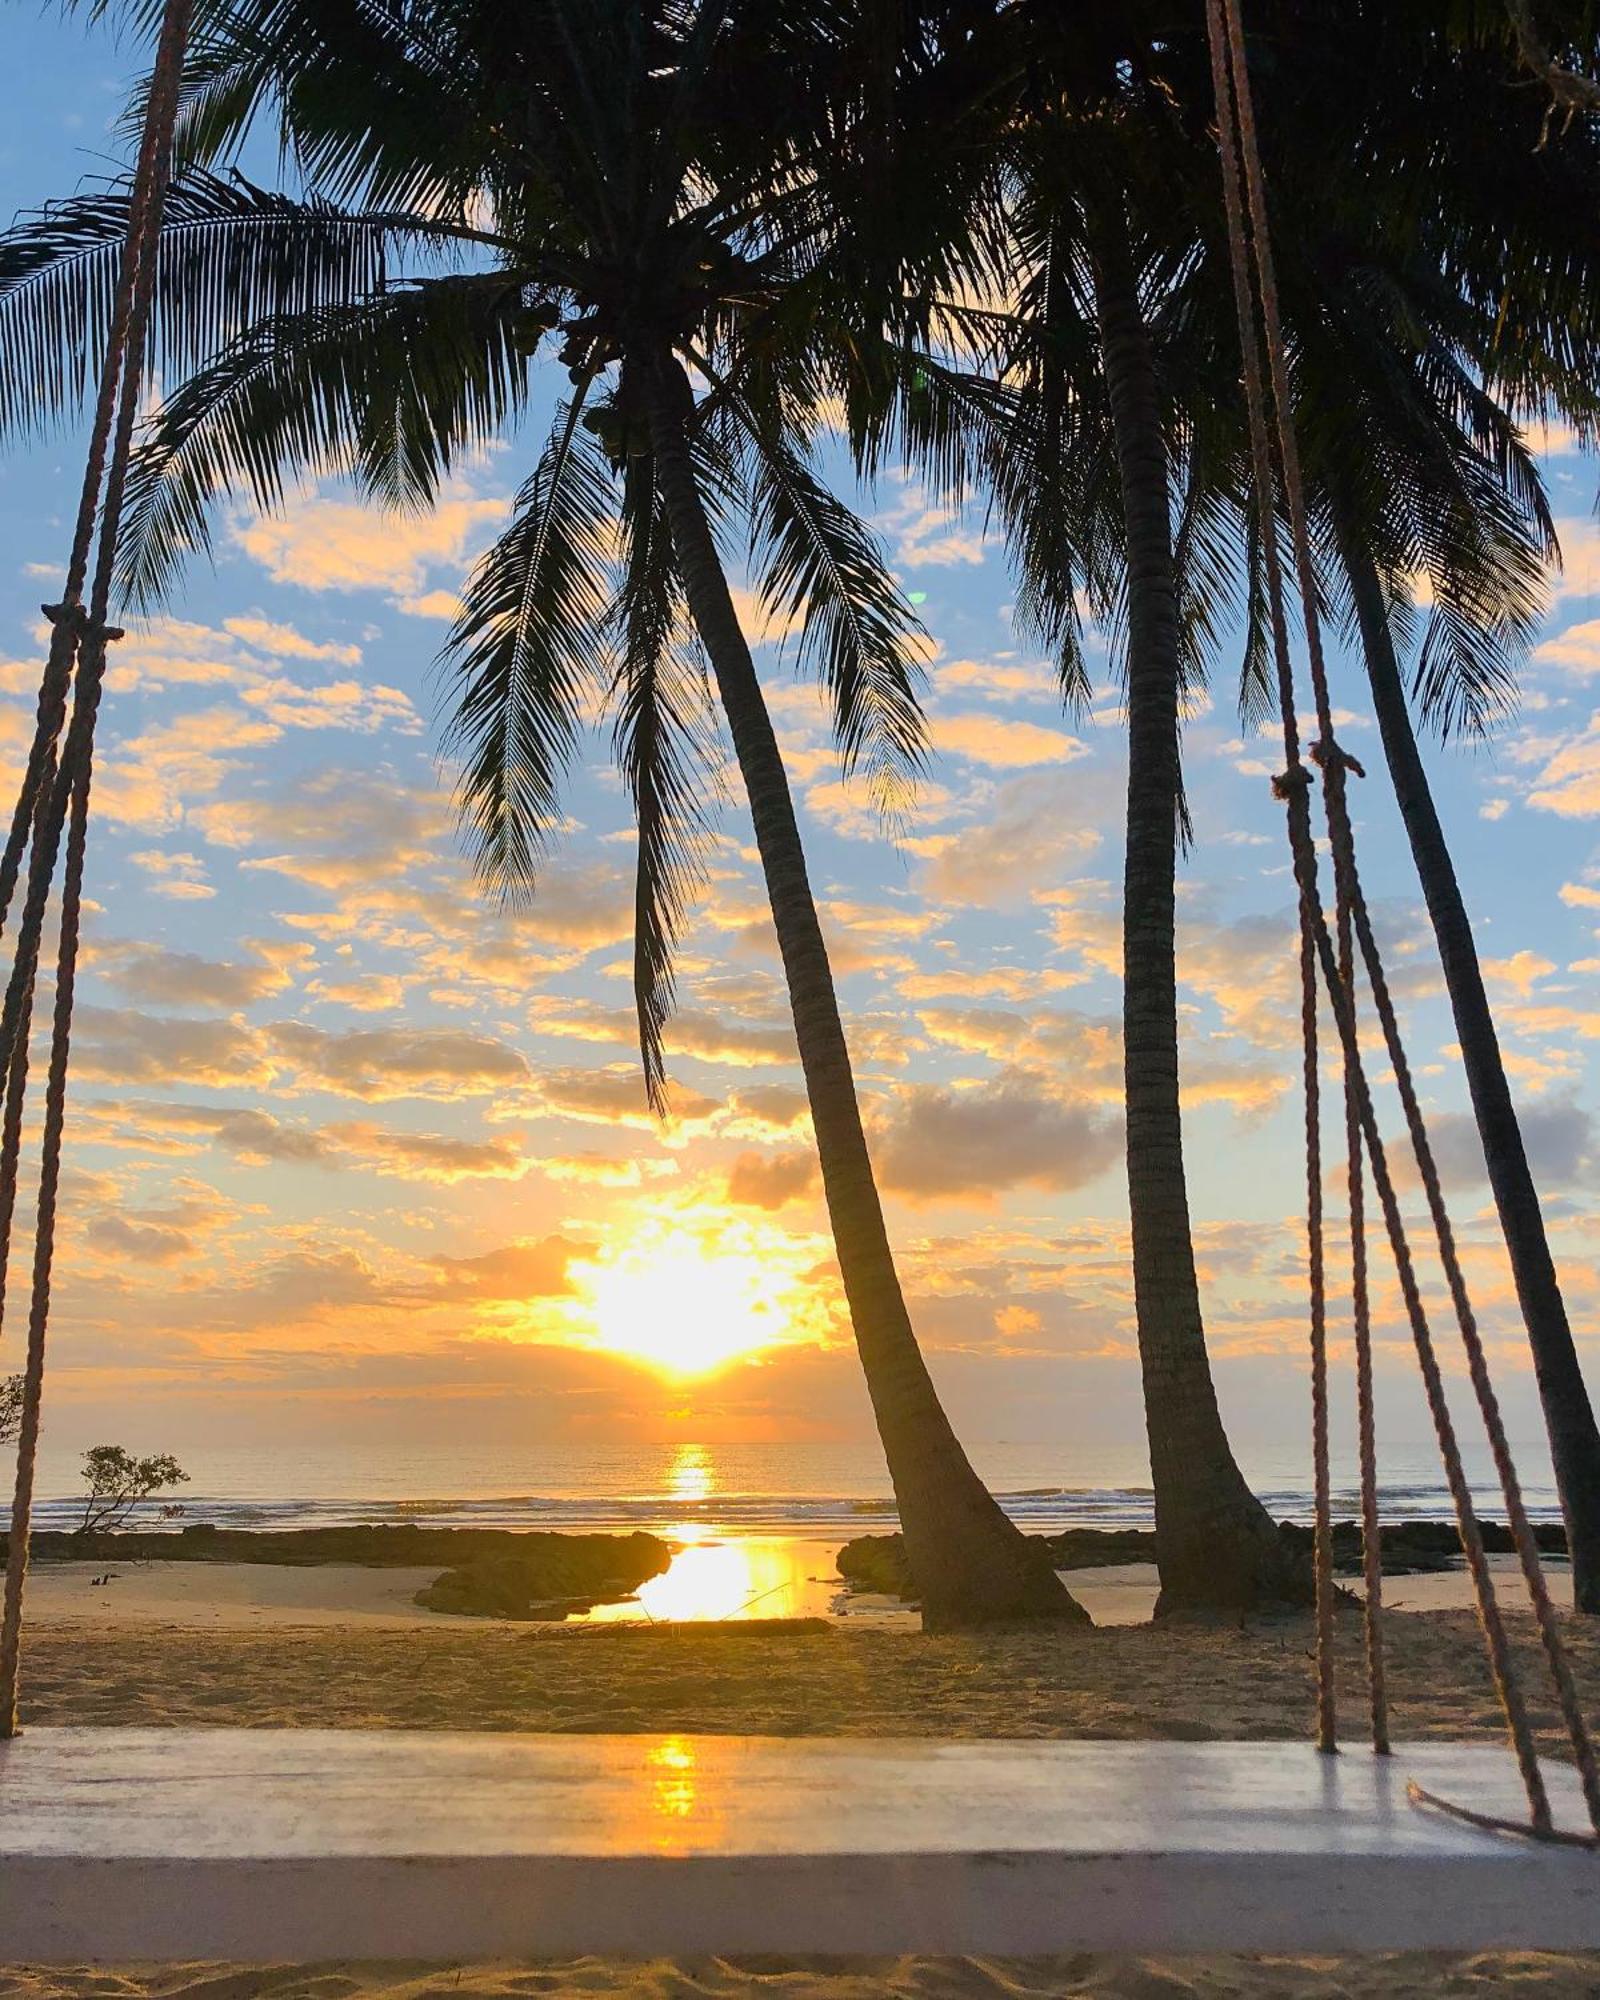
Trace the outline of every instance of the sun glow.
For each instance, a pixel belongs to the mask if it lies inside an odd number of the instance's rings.
[[[569,1267],[579,1293],[578,1310],[583,1344],[638,1360],[674,1379],[706,1376],[734,1361],[782,1346],[817,1339],[820,1306],[805,1276],[815,1261],[815,1246],[763,1223],[720,1217],[657,1216],[644,1220],[617,1249]]]

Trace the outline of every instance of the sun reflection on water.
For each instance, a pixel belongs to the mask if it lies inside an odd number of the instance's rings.
[[[716,1478],[709,1453],[703,1445],[686,1443],[678,1445],[674,1460],[667,1473],[668,1490],[674,1500],[684,1504],[693,1504],[708,1499],[716,1489]]]
[[[695,1779],[696,1757],[692,1739],[674,1735],[651,1747],[645,1760],[652,1773],[654,1810],[658,1816],[674,1819],[685,1819],[693,1812],[697,1795]]]
[[[711,1450],[701,1444],[679,1444],[666,1474],[666,1487],[674,1503],[684,1509],[684,1516],[656,1530],[675,1549],[670,1569],[641,1585],[633,1602],[598,1606],[590,1616],[597,1623],[645,1617],[657,1621],[709,1621],[742,1617],[790,1617],[825,1610],[831,1593],[825,1585],[821,1594],[812,1581],[813,1571],[830,1567],[811,1543],[784,1537],[726,1537],[719,1527],[695,1516],[695,1510],[718,1494],[719,1483]]]

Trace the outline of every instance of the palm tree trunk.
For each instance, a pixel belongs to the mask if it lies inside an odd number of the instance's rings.
[[[1036,1617],[1086,1618],[1039,1550],[1005,1515],[977,1477],[943,1411],[914,1335],[895,1269],[866,1143],[830,966],[813,899],[787,777],[757,676],[711,533],[687,441],[694,400],[687,377],[674,356],[652,357],[648,386],[652,448],[692,619],[708,655],[744,781],[784,966],[836,1248],[863,1368],[897,1499],[906,1550],[929,1630]]]
[[[1575,1603],[1584,1612],[1600,1613],[1600,1434],[1577,1354],[1484,985],[1470,922],[1412,728],[1380,576],[1368,553],[1347,537],[1343,549],[1384,751],[1438,946],[1473,1107],[1533,1358],[1572,1558]]]
[[[1125,514],[1128,594],[1127,685],[1129,763],[1124,905],[1124,1047],[1128,1175],[1137,1322],[1154,1493],[1162,1612],[1188,1608],[1247,1609],[1264,1600],[1304,1599],[1310,1585],[1236,1465],[1222,1424],[1206,1349],[1191,1234],[1181,1129],[1175,962],[1175,872],[1181,781],[1179,744],[1180,648],[1166,443],[1154,361],[1121,216],[1102,219],[1094,243],[1096,303]]]

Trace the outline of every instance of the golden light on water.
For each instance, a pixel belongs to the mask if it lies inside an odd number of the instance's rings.
[[[687,1517],[658,1530],[675,1549],[669,1570],[643,1583],[632,1601],[595,1607],[591,1620],[606,1623],[637,1618],[679,1621],[722,1620],[741,1616],[780,1617],[811,1614],[820,1609],[810,1577],[819,1566],[826,1567],[811,1544],[788,1537],[739,1536],[724,1540],[715,1525]],[[665,1481],[673,1500],[689,1509],[716,1496],[718,1483],[712,1453],[699,1443],[678,1444]]]
[[[595,1259],[573,1262],[569,1271],[578,1291],[574,1334],[581,1344],[637,1360],[673,1379],[704,1377],[733,1362],[781,1346],[817,1338],[820,1305],[808,1292],[805,1275],[815,1260],[815,1246],[760,1221],[701,1211],[691,1216],[659,1215],[642,1219]]]
[[[656,1815],[670,1819],[688,1818],[694,1810],[697,1798],[695,1748],[691,1738],[672,1736],[651,1747],[646,1758],[653,1780],[652,1804]]]

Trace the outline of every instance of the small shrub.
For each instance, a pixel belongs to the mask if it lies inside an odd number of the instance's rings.
[[[189,1477],[169,1453],[137,1459],[121,1445],[100,1445],[84,1451],[82,1475],[87,1487],[83,1515],[75,1532],[84,1535],[123,1527],[140,1503],[188,1481]],[[170,1509],[162,1508],[163,1518],[169,1517]]]
[[[0,1447],[14,1443],[20,1431],[24,1383],[23,1375],[15,1374],[0,1381]]]

